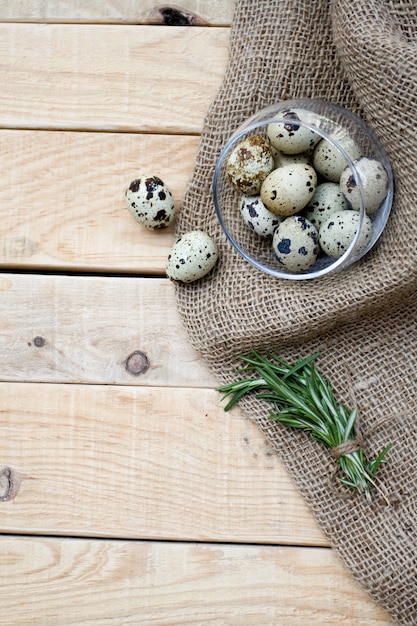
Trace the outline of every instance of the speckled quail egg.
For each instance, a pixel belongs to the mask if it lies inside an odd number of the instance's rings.
[[[321,136],[300,123],[302,119],[302,113],[297,110],[288,110],[283,112],[280,116],[286,122],[273,122],[268,124],[267,131],[268,138],[273,146],[282,153],[289,154],[297,154],[308,150],[314,147],[316,143],[320,140]]]
[[[174,244],[168,256],[166,267],[166,274],[171,280],[185,283],[189,283],[198,280],[207,274],[214,266],[218,260],[219,256],[217,245],[213,238],[203,231],[199,230],[194,230],[186,233],[179,237]]]
[[[329,182],[325,182],[318,185],[310,201],[303,211],[303,216],[307,219],[319,230],[322,224],[332,213],[344,210],[348,208],[344,197],[337,183]]]
[[[319,244],[324,253],[333,258],[339,258],[344,254],[353,240],[358,228],[360,215],[358,211],[349,210],[333,213],[322,225],[319,231]],[[364,215],[360,234],[354,249],[355,255],[363,250],[371,239],[372,233],[372,222],[368,215]]]
[[[314,150],[313,157],[313,165],[317,172],[327,179],[333,182],[339,182],[341,174],[348,164],[345,158],[335,145],[326,139],[322,139],[317,145]],[[352,161],[357,159],[362,156],[362,152],[360,148],[351,137],[345,135],[337,139],[338,143]]]
[[[230,181],[237,190],[247,195],[254,195],[259,194],[261,184],[274,167],[274,161],[269,147],[266,141],[263,137],[258,135],[248,137],[237,145],[232,151],[228,159],[226,170]]]
[[[311,165],[299,163],[295,163],[277,168],[268,175],[262,184],[261,189],[261,198],[264,204],[271,212],[284,217],[295,214],[303,209],[307,205],[314,193],[317,183],[317,176],[315,171]]]
[[[306,270],[312,266],[315,262],[319,252],[318,235],[318,231],[310,222],[300,215],[294,215],[283,220],[276,229],[273,236],[273,249],[279,263],[289,271],[296,273]]]
[[[277,150],[271,145],[270,149],[274,160],[274,167],[276,168],[281,167],[285,165],[296,163],[311,163],[311,156],[308,152],[304,152],[297,154],[291,155],[283,153]]]
[[[276,215],[267,209],[259,196],[242,196],[240,204],[240,211],[243,219],[247,226],[258,235],[264,237],[272,235],[282,218]]]
[[[387,194],[388,188],[388,176],[384,167],[381,162],[375,159],[365,157],[361,157],[353,162],[359,176],[361,183],[365,211],[369,214],[375,213],[381,205]],[[359,191],[354,175],[348,166],[341,174],[340,183],[340,188],[348,203],[349,207],[355,210],[360,210]]]
[[[125,193],[125,199],[128,210],[135,220],[148,229],[153,229],[153,230],[166,228],[172,221],[175,214],[174,201],[171,192],[165,184],[158,176],[150,175],[148,176],[144,175],[132,181]]]

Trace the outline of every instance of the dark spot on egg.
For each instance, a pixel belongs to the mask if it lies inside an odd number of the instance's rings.
[[[355,177],[352,175],[351,175],[346,182],[346,188],[349,194],[351,191],[357,187],[357,185]]]
[[[278,251],[282,254],[289,254],[291,251],[291,240],[287,238],[284,238],[279,242],[277,247]]]
[[[158,222],[161,222],[167,219],[168,217],[166,212],[164,209],[160,209],[156,214],[154,219]]]
[[[163,186],[164,184],[162,180],[158,177],[155,176],[148,178],[145,180],[145,184],[147,192],[147,196],[146,197],[147,199],[151,199],[153,198],[153,194],[157,189],[159,186]]]
[[[301,216],[297,216],[297,222],[299,223],[302,230],[305,230],[310,228],[310,226],[306,220]]]
[[[129,187],[129,191],[136,193],[138,191],[140,184],[140,179],[136,179],[132,181]]]
[[[298,130],[300,128],[300,124],[289,123],[285,123],[284,126],[285,130],[291,135],[289,136],[293,136],[294,132]],[[292,111],[287,112],[283,114],[284,119],[287,119],[296,121],[300,121],[300,119],[296,113]]]
[[[239,160],[242,161],[246,161],[252,158],[253,158],[253,154],[249,149],[245,148],[241,148],[239,151],[238,156]]]

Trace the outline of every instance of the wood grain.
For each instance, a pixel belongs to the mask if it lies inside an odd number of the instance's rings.
[[[162,28],[158,26],[60,25],[19,24],[0,24],[0,79],[2,86],[0,93],[0,126],[8,128],[26,128],[116,131],[132,131],[199,134],[208,107],[222,80],[228,55],[229,29],[196,27],[190,28]]]
[[[145,229],[130,216],[125,205],[124,191],[133,179],[145,174],[159,175],[173,192],[177,212],[181,210],[183,196],[192,171],[200,138],[195,136],[80,132],[1,130],[0,135],[0,168],[3,176],[0,191],[1,220],[0,229],[0,263],[2,267],[99,271],[164,274],[167,257],[174,240],[173,227],[156,232]]]
[[[169,23],[169,17],[176,24],[181,17],[190,24],[230,25],[234,6],[234,0],[181,0],[174,2],[161,3],[160,0],[16,0],[3,0],[0,4],[0,21],[64,23],[87,23],[91,22],[98,23],[130,24],[147,23]],[[171,14],[163,10],[171,7]],[[176,16],[175,12],[181,14]]]
[[[2,580],[2,610],[0,614],[0,626],[46,626],[60,624],[67,626],[132,626],[154,624],[161,626],[214,624],[219,625],[252,626],[320,626],[340,624],[360,626],[386,626],[393,624],[384,611],[375,605],[348,575],[334,553],[324,548],[305,550],[296,548],[144,542],[22,538],[2,537],[0,541],[0,576]],[[24,580],[24,594],[21,587]]]
[[[190,346],[176,306],[173,283],[166,279],[107,277],[57,276],[2,274],[0,278],[0,358],[2,363],[0,381],[25,381],[138,385],[147,386],[216,387],[216,379]]]
[[[66,626],[210,624],[298,626],[346,624],[387,626],[392,622],[365,594],[326,544],[326,540],[280,462],[256,427],[236,409],[225,415],[211,374],[188,344],[175,307],[173,285],[164,278],[148,278],[164,272],[166,256],[174,238],[172,228],[156,236],[137,227],[126,211],[122,195],[127,184],[144,171],[160,175],[172,189],[179,210],[193,166],[204,117],[225,73],[233,0],[183,0],[170,7],[187,13],[197,26],[189,28],[161,27],[163,5],[154,0],[3,0],[0,4],[0,166],[2,170],[0,240],[0,275],[0,455],[0,626]],[[61,272],[60,276],[19,275],[20,270]],[[110,276],[67,276],[75,270]],[[149,275],[141,278],[115,276],[118,272]]]
[[[283,467],[254,424],[243,418],[239,410],[225,414],[218,393],[214,390],[154,387],[120,387],[104,385],[73,385],[14,383],[1,383],[0,388],[0,462],[11,496],[4,494],[0,503],[0,531],[12,533],[120,537],[174,540],[189,540],[326,545],[325,539]]]

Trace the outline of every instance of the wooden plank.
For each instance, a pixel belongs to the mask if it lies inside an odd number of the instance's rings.
[[[266,443],[258,428],[250,421],[243,419],[239,408],[225,415],[218,393],[214,390],[153,387],[129,387],[16,383],[1,383],[0,388],[0,457],[3,491],[0,501],[0,532],[57,535],[185,540],[326,545],[325,538],[279,460]]]
[[[0,169],[2,173],[2,184],[0,188],[1,225],[0,238],[0,266],[17,268],[55,269],[165,274],[166,259],[174,240],[174,226],[156,232],[145,229],[130,216],[125,205],[124,191],[133,179],[144,174],[159,175],[172,190],[177,211],[180,211],[187,183],[191,176],[200,137],[118,133],[99,133],[2,130],[0,134]]]
[[[173,283],[165,279],[108,277],[56,276],[1,274],[0,279],[0,358],[2,363],[0,381],[27,381],[114,384],[151,386],[216,387],[216,379],[190,346],[176,306]]]
[[[196,27],[192,28],[163,28],[155,26],[60,25],[17,24],[0,24],[0,79],[2,86],[0,93],[0,126],[14,128],[37,128],[159,132],[178,133],[199,133],[209,104],[219,87],[224,74],[228,55],[229,29]]]
[[[0,21],[63,23],[112,23],[116,24],[161,23],[175,24],[188,23],[192,25],[200,25],[205,24],[226,26],[231,24],[234,5],[234,0],[182,0],[172,3],[168,2],[164,4],[157,0],[5,0],[0,3]]]
[[[369,626],[386,626],[393,624],[388,615],[372,601],[344,569],[338,558],[331,550],[323,548],[310,549],[248,546],[169,543],[20,538],[3,537],[0,541],[1,612],[0,626],[42,626],[60,624],[82,626],[157,624],[163,626],[194,624],[231,624],[238,626],[277,624],[281,626],[320,626],[342,624]]]

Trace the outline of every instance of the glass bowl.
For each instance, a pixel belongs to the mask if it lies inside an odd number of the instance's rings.
[[[258,269],[278,278],[301,280],[316,278],[344,269],[364,256],[375,244],[381,235],[387,222],[393,201],[394,184],[392,171],[388,157],[382,145],[369,127],[349,110],[321,100],[310,99],[284,101],[264,108],[251,117],[234,132],[222,150],[215,168],[212,187],[215,210],[222,228],[228,239],[241,256]],[[314,152],[320,144],[330,147],[343,162],[343,167],[350,168],[350,181],[355,188],[358,206],[352,209],[348,201],[347,208],[356,211],[359,215],[355,236],[343,253],[336,258],[327,255],[320,250],[314,263],[306,269],[299,271],[289,270],[278,259],[272,245],[272,235],[262,236],[249,227],[242,217],[240,206],[244,192],[233,185],[228,172],[228,165],[231,154],[243,141],[252,136],[262,136],[273,151],[268,133],[268,126],[273,123],[284,126],[287,131],[302,129],[314,134],[314,145],[303,151],[303,157],[314,167]],[[362,227],[367,216],[367,194],[363,186],[368,184],[359,168],[358,154],[362,157],[378,161],[386,171],[386,194],[379,207],[368,215],[372,223],[372,234],[365,247],[358,247]],[[317,185],[330,180],[320,170],[317,174]],[[350,150],[351,140],[360,152]],[[305,208],[295,214],[305,216]],[[259,197],[258,191],[252,197]],[[276,160],[273,169],[277,167]]]

